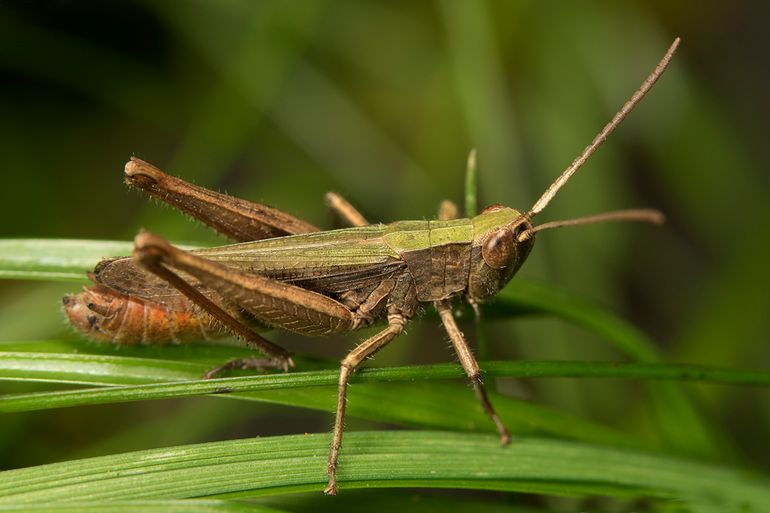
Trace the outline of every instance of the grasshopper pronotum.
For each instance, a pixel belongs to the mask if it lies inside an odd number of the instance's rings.
[[[666,68],[680,41],[676,39],[649,77],[591,143],[525,213],[499,205],[490,206],[472,219],[454,219],[456,208],[445,202],[436,221],[407,221],[372,225],[353,207],[335,193],[327,193],[326,204],[354,227],[322,232],[314,226],[275,209],[201,188],[165,174],[147,163],[133,157],[125,167],[125,182],[166,202],[241,243],[186,252],[147,231],[137,234],[133,256],[100,261],[90,278],[97,284],[62,300],[71,324],[93,339],[121,343],[185,342],[234,332],[259,349],[266,357],[231,361],[207,373],[207,377],[231,368],[276,368],[287,370],[295,365],[287,351],[257,335],[257,328],[272,327],[307,335],[324,335],[355,330],[386,317],[388,327],[359,344],[341,362],[335,423],[329,456],[327,495],[337,492],[336,469],[342,440],[348,380],[361,363],[400,334],[421,303],[433,303],[484,410],[496,426],[503,444],[509,443],[510,435],[488,400],[477,363],[453,317],[451,299],[460,296],[474,307],[497,294],[520,268],[532,248],[536,233],[550,228],[615,220],[630,220],[662,223],[663,215],[655,210],[625,210],[533,226],[532,221],[646,94]]]

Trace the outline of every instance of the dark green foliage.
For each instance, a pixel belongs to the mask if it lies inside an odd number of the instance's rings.
[[[639,2],[549,3],[504,2],[200,1],[185,2],[9,2],[0,6],[1,237],[25,239],[0,245],[0,409],[0,466],[16,473],[0,474],[2,490],[39,485],[37,511],[285,511],[359,510],[472,511],[726,511],[767,507],[767,481],[734,469],[769,471],[770,398],[766,389],[770,316],[766,102],[767,76],[761,73],[768,49],[760,2],[704,6]],[[223,243],[176,213],[123,190],[121,166],[133,153],[196,183],[268,203],[324,227],[333,224],[320,199],[326,190],[337,189],[374,221],[432,218],[441,199],[462,200],[466,153],[478,149],[478,211],[494,202],[524,210],[591,139],[645,76],[676,34],[683,46],[659,84],[542,215],[541,222],[631,207],[661,208],[670,220],[664,228],[621,224],[544,232],[519,277],[486,309],[478,343],[500,409],[528,449],[542,451],[528,468],[521,459],[504,460],[494,473],[482,478],[461,466],[496,456],[489,425],[470,392],[453,364],[413,365],[450,359],[435,319],[429,312],[372,364],[352,383],[350,399],[350,471],[358,485],[484,488],[528,493],[475,493],[344,489],[335,500],[321,497],[322,463],[334,399],[333,364],[362,334],[316,341],[268,333],[302,356],[298,374],[227,378],[216,384],[234,389],[217,397],[120,402],[203,393],[211,383],[192,382],[202,369],[248,352],[239,346],[117,348],[78,341],[62,319],[59,297],[84,285],[83,275],[100,257],[129,252],[131,244],[101,245],[100,239],[130,240],[142,226],[177,242]],[[477,457],[451,452],[431,473],[405,476],[405,455],[376,450],[382,442],[426,444],[428,440],[484,450]],[[307,444],[292,464],[305,474],[295,484],[253,470],[269,466],[251,446],[268,443],[282,462],[298,444]],[[172,500],[209,494],[201,483],[221,469],[242,478],[223,502]],[[177,457],[184,443],[191,458],[178,475],[122,465],[144,455]],[[129,493],[110,505],[89,498],[112,493],[105,474],[83,471],[101,460],[112,473],[133,472]],[[54,499],[64,478],[80,471],[84,489],[69,508]],[[209,451],[223,451],[240,461],[228,469],[207,465]],[[257,484],[277,496],[253,504],[234,500],[254,493]],[[617,479],[638,470],[634,483],[591,479],[602,472]],[[579,496],[614,496],[617,500],[552,499],[567,493]],[[570,450],[575,462],[542,456]],[[386,432],[394,424],[416,431]],[[253,435],[276,435],[254,443]]]

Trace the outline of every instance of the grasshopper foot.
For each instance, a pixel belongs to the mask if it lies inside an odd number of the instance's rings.
[[[327,486],[324,490],[325,495],[333,496],[337,494],[337,488],[336,477],[331,475]]]
[[[295,364],[290,357],[284,359],[274,358],[262,358],[250,357],[248,358],[234,359],[211,369],[204,374],[204,379],[212,379],[216,377],[220,374],[226,371],[238,369],[247,370],[281,370],[287,373],[290,368],[294,368]]]

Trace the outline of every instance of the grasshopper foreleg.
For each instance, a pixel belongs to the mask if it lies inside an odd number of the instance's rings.
[[[388,327],[360,344],[349,353],[341,362],[338,389],[338,396],[332,441],[328,457],[327,471],[329,479],[328,484],[324,492],[329,495],[335,495],[337,491],[336,468],[343,435],[346,405],[346,392],[350,377],[362,362],[386,345],[402,332],[407,320],[400,312],[393,312],[388,315]]]
[[[486,390],[481,379],[481,371],[474,356],[457,325],[452,312],[450,300],[435,301],[435,306],[461,363],[485,412],[494,423],[500,436],[501,444],[510,444],[511,437],[506,427],[496,413],[488,398]]]
[[[481,379],[481,373],[475,358],[457,325],[449,301],[445,300],[435,302],[435,306],[441,317],[443,323],[463,367],[485,412],[495,424],[501,439],[501,443],[506,444],[510,443],[510,434],[490,403],[486,390]],[[439,207],[439,219],[448,220],[456,218],[458,210],[456,205],[452,201],[444,200]],[[478,322],[480,314],[478,306],[475,302],[471,302],[475,315],[476,322]]]

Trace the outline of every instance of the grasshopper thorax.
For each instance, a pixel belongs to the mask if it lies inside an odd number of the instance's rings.
[[[471,265],[468,282],[467,295],[472,302],[480,302],[496,295],[511,279],[526,259],[534,243],[534,237],[527,237],[521,240],[521,234],[532,229],[532,223],[527,216],[516,210],[500,205],[492,205],[483,210],[480,214],[473,218],[474,236],[471,253]]]

